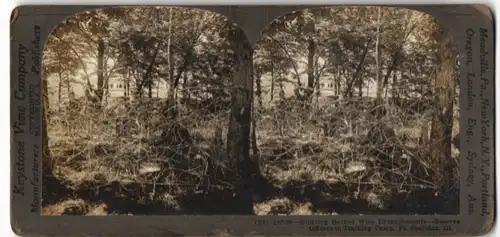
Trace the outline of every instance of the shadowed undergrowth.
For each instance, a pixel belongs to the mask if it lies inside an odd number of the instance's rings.
[[[370,133],[375,133],[378,125],[373,120],[369,123],[358,115],[342,118],[349,121],[349,126],[343,125],[340,120],[326,120],[329,126],[336,126],[336,134],[325,134],[323,124],[295,115],[282,124],[271,116],[265,116],[259,121],[257,133],[258,154],[252,155],[259,160],[263,175],[256,182],[252,189],[244,192],[238,191],[227,177],[231,174],[230,165],[224,158],[225,143],[224,132],[218,124],[224,121],[222,115],[200,124],[184,121],[162,125],[164,129],[145,129],[151,121],[146,120],[127,135],[117,136],[112,123],[93,124],[97,130],[85,130],[73,127],[72,131],[79,129],[77,133],[65,134],[60,124],[53,124],[51,146],[57,166],[55,178],[44,177],[43,215],[115,215],[223,214],[292,215],[384,214],[413,214],[456,213],[458,209],[458,191],[453,187],[435,187],[432,183],[433,169],[426,165],[425,145],[420,143],[419,127],[422,122],[419,116],[398,126],[398,117],[385,116],[388,123],[392,121],[395,140],[381,142],[370,140]],[[252,203],[253,207],[243,207],[245,203]],[[92,119],[88,119],[87,126],[92,123]],[[388,166],[387,160],[393,160]]]

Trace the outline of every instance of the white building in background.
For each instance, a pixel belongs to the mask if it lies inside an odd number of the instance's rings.
[[[97,88],[97,73],[96,60],[92,59],[87,61],[86,68],[85,70],[81,69],[77,71],[74,75],[69,75],[61,74],[62,80],[57,73],[51,74],[47,79],[48,84],[49,100],[51,105],[63,104],[67,102],[69,97],[68,91],[71,91],[76,99],[77,98],[85,96],[85,89],[89,81],[94,89]],[[107,94],[107,98],[117,98],[125,96],[126,86],[126,79],[124,76],[117,73],[112,73],[112,74],[108,81],[108,90],[103,93]],[[166,83],[162,80],[158,80],[152,90],[153,94],[153,97],[157,97],[166,98],[167,91]],[[135,87],[135,82],[133,78],[129,78],[130,91],[132,94]],[[112,68],[113,66],[112,62],[108,62],[107,68]],[[69,78],[69,86],[71,90],[68,90],[67,78]],[[61,101],[59,101],[59,92],[61,95]],[[61,94],[59,91],[61,88]]]
[[[84,88],[87,84],[87,77],[93,87],[97,88],[97,76],[96,59],[88,60],[86,67],[86,71],[82,69],[73,75],[70,75],[70,84],[71,90],[76,98],[85,96]],[[63,104],[68,101],[68,91],[64,73],[63,76],[63,82],[61,85],[61,102],[59,98],[60,79],[58,74],[53,74],[48,77],[49,96],[49,100],[52,105]],[[122,75],[115,73],[109,78],[108,91],[104,92],[109,94],[107,98],[117,98],[125,96],[126,86],[126,78]],[[321,103],[327,97],[335,95],[334,88],[334,78],[328,77],[320,77],[320,93],[319,102]],[[263,105],[270,105],[271,94],[270,96],[272,79],[270,74],[263,74],[261,81]],[[168,89],[164,80],[157,80],[152,91],[153,97],[166,98]],[[290,82],[284,84],[285,97],[289,97],[294,95],[294,90],[296,87],[296,80],[291,72],[288,76]],[[376,85],[373,79],[369,81],[369,85],[364,87],[363,95],[372,97],[376,97]],[[306,73],[300,74],[300,81],[303,86],[307,84],[307,77]],[[135,82],[133,78],[129,78],[130,92],[133,93],[135,86]],[[274,89],[274,99],[279,98],[279,85],[275,84]],[[306,65],[302,63],[298,65],[298,71],[302,72],[306,72]],[[113,68],[112,62],[108,62],[107,68]],[[368,82],[365,78],[365,85]]]

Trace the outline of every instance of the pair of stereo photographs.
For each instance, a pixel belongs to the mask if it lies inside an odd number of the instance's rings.
[[[86,6],[18,6],[11,14],[11,225],[16,234],[26,236],[276,236],[284,235],[324,236],[411,235],[422,236],[483,235],[491,231],[495,223],[495,34],[493,12],[485,5],[334,5],[330,6],[286,5]]]

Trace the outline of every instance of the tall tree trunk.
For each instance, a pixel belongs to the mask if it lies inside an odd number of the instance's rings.
[[[169,17],[168,38],[167,46],[168,64],[168,73],[169,79],[168,77],[169,82],[169,86],[168,97],[170,99],[174,97],[173,95],[174,87],[173,89],[174,79],[174,74],[173,55],[171,50],[172,38],[172,22],[173,12],[171,7],[169,10]]]
[[[253,51],[252,47],[249,43],[243,30],[236,27],[230,31],[230,40],[232,43],[235,61],[231,93],[231,106],[227,139],[227,153],[234,163],[237,177],[237,191],[241,199],[241,212],[253,213],[253,205],[250,192],[251,193],[254,187],[253,182],[255,177],[260,174],[260,169],[257,162],[250,157],[250,132],[252,113],[251,115],[253,95]]]
[[[308,54],[307,75],[308,81],[307,85],[306,96],[307,99],[306,104],[310,104],[312,100],[312,96],[314,92],[314,84],[315,80],[314,75],[314,62],[316,47],[316,45],[313,38],[309,37],[307,41],[308,41]],[[313,27],[313,32],[314,30],[314,24]]]
[[[173,8],[169,8],[169,16],[168,39],[167,45],[168,65],[168,74],[169,76],[168,81],[167,104],[167,117],[171,118],[175,118],[176,117],[176,113],[174,112],[176,103],[175,98],[175,91],[176,91],[174,79],[174,69],[173,54],[171,49],[172,41],[172,26],[173,12]]]
[[[441,28],[436,40],[440,43],[437,53],[437,68],[435,82],[435,90],[434,94],[435,106],[433,114],[431,132],[431,139],[430,158],[432,163],[432,167],[436,167],[436,173],[433,181],[440,187],[452,183],[451,180],[453,177],[453,163],[451,155],[452,141],[453,111],[456,88],[456,73],[455,69],[456,55],[456,51],[452,34],[450,31]]]
[[[104,41],[101,37],[98,41],[98,49],[97,70],[97,88],[96,93],[98,98],[98,102],[102,104],[104,92],[104,57],[105,45]]]
[[[380,25],[381,11],[381,7],[378,8],[377,21],[377,27],[376,40],[375,49],[376,73],[376,78],[377,88],[376,97],[377,105],[381,104],[382,100],[383,88],[384,90],[382,79],[380,75],[380,54],[379,50],[380,38]]]
[[[54,169],[54,165],[53,161],[49,147],[49,140],[47,128],[49,118],[48,116],[50,107],[49,106],[48,84],[47,79],[47,75],[44,75],[42,82],[43,89],[42,106],[42,135],[41,133],[42,141],[42,175],[45,177],[50,177],[54,175],[53,171]]]

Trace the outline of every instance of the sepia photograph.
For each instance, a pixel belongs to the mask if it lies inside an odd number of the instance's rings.
[[[348,7],[344,6],[313,8],[292,12],[270,20],[255,44],[248,39],[244,30],[223,15],[199,8],[155,6],[99,8],[68,17],[54,28],[43,48],[43,166],[41,216],[77,215],[94,216],[123,215],[344,215],[456,215],[460,213],[459,55],[452,33],[430,15],[406,8],[371,6]]]

